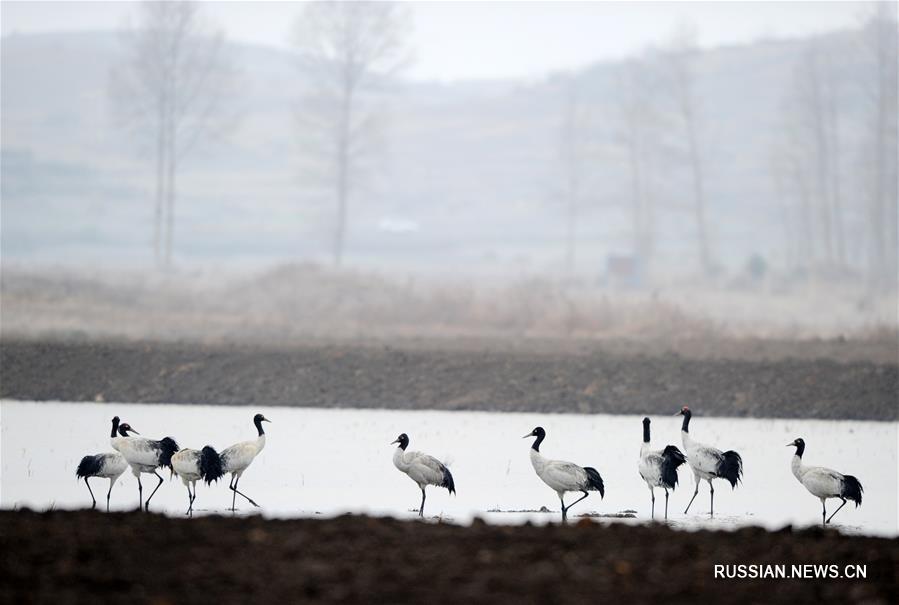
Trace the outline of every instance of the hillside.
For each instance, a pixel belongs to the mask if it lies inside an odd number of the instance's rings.
[[[386,107],[383,143],[369,158],[365,179],[352,200],[348,257],[354,262],[381,268],[477,274],[545,271],[560,268],[565,228],[563,207],[554,194],[559,176],[558,135],[565,92],[564,78],[555,75],[537,82],[501,81],[442,84],[404,81]],[[10,35],[2,39],[3,259],[69,264],[142,265],[148,264],[153,166],[137,135],[112,120],[108,76],[123,51],[118,33],[100,32],[85,34]],[[294,114],[308,82],[290,52],[230,43],[226,49],[240,73],[239,94],[227,101],[241,117],[233,126],[186,157],[180,177],[180,199],[177,208],[176,256],[183,264],[264,264],[300,258],[315,259],[327,255],[333,213],[320,178],[303,171],[303,137]],[[782,208],[770,182],[770,146],[781,130],[778,116],[804,42],[798,41],[770,41],[703,52],[696,66],[702,111],[712,241],[724,264],[738,268],[755,252],[776,263],[783,260]],[[579,271],[592,277],[602,270],[607,254],[630,252],[628,177],[616,114],[620,64],[601,62],[582,72],[581,91],[589,107],[593,146],[579,226]],[[662,157],[652,178],[658,199],[659,255],[662,267],[688,272],[695,255],[688,216],[682,209],[690,188],[676,155],[659,148]],[[837,59],[839,75],[857,69],[850,34],[832,34],[823,40]],[[846,85],[841,97],[847,119],[844,129],[850,142],[860,103],[857,91]],[[404,233],[389,227],[396,222],[418,226]]]

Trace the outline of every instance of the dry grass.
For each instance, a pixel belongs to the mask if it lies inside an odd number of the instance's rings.
[[[335,339],[448,338],[699,340],[752,337],[794,339],[830,338],[896,342],[895,296],[859,305],[859,293],[797,290],[791,293],[667,288],[650,292],[567,285],[540,278],[493,284],[467,282],[435,283],[420,279],[392,279],[376,274],[348,270],[336,271],[309,264],[282,266],[253,275],[176,274],[138,273],[93,276],[5,269],[2,276],[2,335],[22,337],[159,339],[205,341],[287,342],[302,338]]]

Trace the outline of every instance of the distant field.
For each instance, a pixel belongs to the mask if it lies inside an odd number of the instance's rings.
[[[720,416],[896,419],[899,366],[895,295],[872,296],[851,287],[809,289],[672,287],[646,291],[620,291],[583,283],[567,285],[535,278],[493,283],[403,281],[373,273],[333,270],[314,265],[287,265],[254,274],[126,273],[91,275],[3,268],[1,297],[0,397],[18,399],[204,403],[601,413],[667,413],[686,403]]]
[[[854,360],[865,348],[853,343],[723,343],[718,354],[710,341],[685,345],[683,355],[676,346],[655,351],[635,343],[586,343],[579,346],[541,342],[513,344],[476,341],[311,342],[290,346],[153,342],[65,342],[6,339],[0,348],[0,398],[27,400],[112,401],[376,408],[640,414],[671,414],[687,403],[707,415],[748,417],[895,420],[899,415],[896,400],[899,389],[899,365],[890,363]]]
[[[758,347],[757,341],[796,342],[835,341],[839,346],[805,348],[817,356],[897,362],[897,301],[895,293],[869,293],[860,284],[801,285],[774,281],[752,285],[676,283],[640,290],[602,286],[594,282],[565,283],[535,276],[490,280],[408,277],[350,270],[339,271],[312,264],[294,264],[251,272],[136,272],[78,273],[3,267],[0,288],[3,312],[0,321],[3,338],[167,340],[178,342],[236,342],[273,345],[291,345],[310,340],[466,340],[518,342],[525,348],[555,342],[636,341],[648,353],[685,348],[695,351],[699,341],[711,357],[728,350],[738,353]],[[801,348],[769,346],[766,356],[791,355]],[[753,341],[748,347],[727,345],[730,340]]]

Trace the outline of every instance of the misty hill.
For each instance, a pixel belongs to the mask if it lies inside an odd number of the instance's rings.
[[[347,257],[354,265],[481,274],[540,272],[560,268],[564,254],[565,210],[555,193],[560,176],[559,141],[567,78],[560,74],[537,81],[402,83],[387,106],[383,145],[372,157],[365,180],[352,196]],[[136,135],[111,118],[109,71],[121,58],[122,41],[117,33],[99,32],[87,34],[10,35],[2,39],[2,147],[3,259],[21,262],[149,266],[153,189],[153,159]],[[230,43],[226,48],[240,72],[239,94],[228,100],[241,118],[186,157],[179,175],[175,253],[178,263],[229,266],[326,258],[334,213],[322,180],[304,170],[303,137],[295,113],[309,83],[291,52]],[[769,150],[782,131],[782,102],[805,46],[803,40],[762,42],[704,52],[697,61],[698,87],[704,114],[703,134],[712,243],[722,264],[739,267],[754,253],[775,264],[783,262],[783,211],[772,184]],[[578,228],[578,270],[585,275],[599,275],[609,254],[631,252],[629,178],[621,147],[617,100],[620,64],[600,62],[581,73],[580,90],[590,106],[591,167]],[[677,157],[663,148],[676,129],[659,136],[660,155],[651,181],[657,198],[658,264],[687,274],[693,270],[696,255],[687,205],[690,186]],[[837,73],[851,75],[857,66],[850,35],[837,33],[821,39],[838,56]],[[847,141],[858,138],[860,95],[848,86],[841,91]],[[847,199],[849,222],[862,213]]]

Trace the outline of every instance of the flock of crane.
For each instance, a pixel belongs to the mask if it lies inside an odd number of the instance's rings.
[[[107,478],[110,482],[107,498],[107,512],[113,484],[129,467],[139,482],[139,508],[149,511],[150,500],[164,481],[157,471],[164,467],[181,478],[188,491],[189,505],[186,514],[192,516],[198,480],[210,484],[230,473],[229,489],[232,493],[231,511],[236,511],[236,498],[239,494],[255,507],[259,505],[237,489],[240,478],[264,447],[266,438],[262,423],[271,422],[260,413],[252,418],[258,434],[256,439],[235,444],[219,452],[208,445],[199,450],[179,447],[172,437],[155,440],[145,438],[117,416],[112,419],[111,444],[115,452],[84,456],[75,474],[85,481],[95,508],[96,502],[88,480],[93,477]],[[671,444],[657,451],[650,447],[650,418],[643,418],[643,439],[638,462],[639,474],[650,490],[654,520],[655,488],[665,491],[665,520],[668,516],[669,490],[674,490],[678,483],[678,468],[685,464],[693,471],[696,488],[683,514],[688,512],[699,491],[700,480],[708,481],[710,491],[710,516],[714,516],[714,479],[723,479],[735,488],[742,478],[743,464],[740,454],[732,450],[725,451],[694,441],[689,432],[692,411],[685,405],[676,415],[683,416],[681,435],[684,451]],[[603,498],[606,489],[597,469],[564,461],[545,458],[539,450],[547,432],[541,427],[537,427],[522,438],[535,438],[531,446],[530,457],[536,475],[557,494],[561,503],[562,520],[566,523],[568,510],[575,504],[588,497],[590,491],[598,491]],[[793,474],[804,487],[822,502],[822,525],[827,524],[848,501],[861,505],[863,488],[857,477],[842,474],[827,468],[805,466],[802,461],[806,443],[801,437],[786,446],[796,448],[791,465]],[[427,485],[446,488],[451,495],[455,493],[454,479],[446,465],[434,457],[407,449],[411,439],[404,433],[390,444],[398,444],[393,456],[393,464],[420,487],[422,497],[418,512],[423,518]],[[144,503],[141,474],[154,474],[159,482]],[[826,500],[830,498],[839,498],[843,503],[827,518]],[[564,496],[570,492],[581,492],[581,497],[566,506]]]

